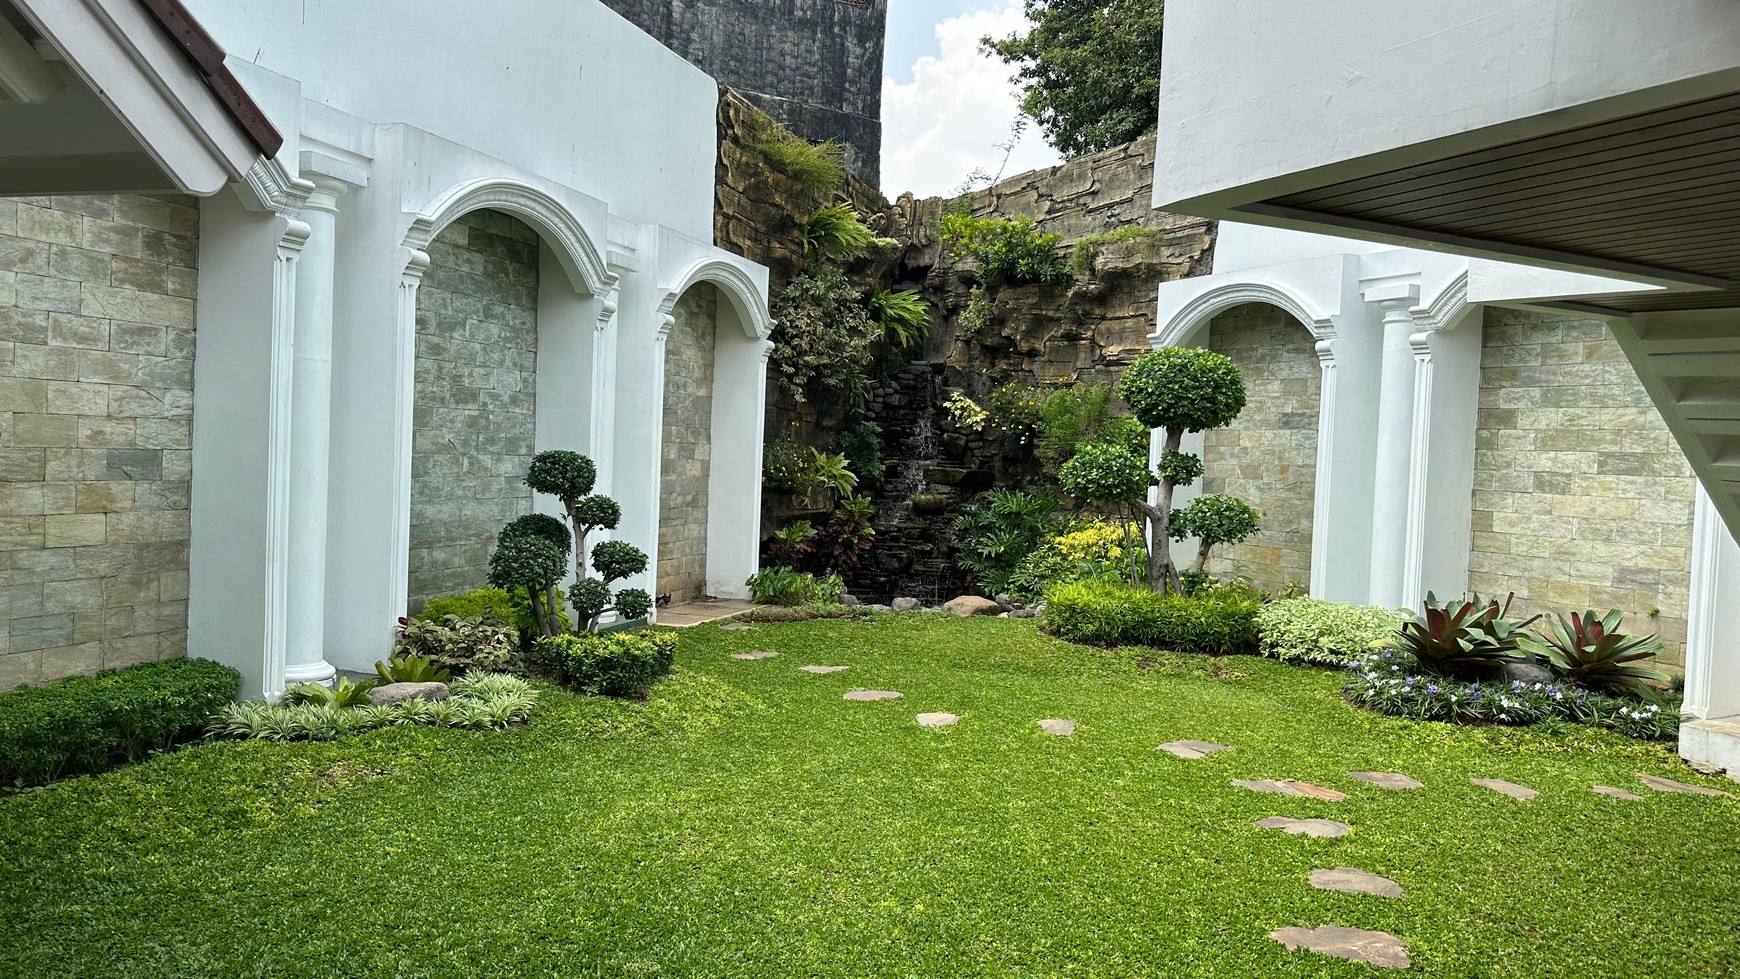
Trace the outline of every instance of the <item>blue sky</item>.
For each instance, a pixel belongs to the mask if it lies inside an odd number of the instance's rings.
[[[1006,141],[1019,114],[1019,94],[1009,80],[1011,68],[978,52],[978,39],[984,35],[1001,36],[1026,29],[1021,0],[891,0],[883,93],[883,191],[892,198],[908,190],[921,197],[951,194],[975,168],[1008,176],[1057,163],[1061,159],[1031,127],[1008,157],[996,144]]]

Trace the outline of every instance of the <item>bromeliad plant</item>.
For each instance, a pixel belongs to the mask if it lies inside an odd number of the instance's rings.
[[[1618,631],[1623,617],[1621,610],[1613,609],[1598,619],[1592,610],[1568,617],[1560,615],[1548,621],[1542,637],[1526,636],[1519,641],[1522,649],[1547,661],[1553,668],[1579,685],[1590,689],[1620,691],[1646,697],[1656,693],[1649,681],[1664,683],[1670,679],[1668,674],[1632,663],[1654,657],[1662,651],[1662,643],[1656,635],[1630,636]]]
[[[1429,591],[1421,613],[1411,614],[1390,642],[1393,649],[1411,656],[1420,673],[1424,675],[1476,679],[1498,674],[1506,663],[1533,658],[1520,645],[1526,637],[1525,628],[1541,616],[1518,621],[1506,617],[1515,593],[1509,594],[1502,605],[1495,599],[1484,601],[1476,594],[1442,603]]]

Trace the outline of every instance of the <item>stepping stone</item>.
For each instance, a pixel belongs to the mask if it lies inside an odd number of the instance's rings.
[[[850,668],[846,666],[806,665],[799,668],[805,672],[819,675],[836,673],[845,671]]]
[[[1470,778],[1473,784],[1493,790],[1518,801],[1528,801],[1535,798],[1539,795],[1538,791],[1526,786],[1500,779]]]
[[[1077,726],[1075,721],[1064,719],[1042,719],[1036,722],[1040,728],[1045,732],[1056,736],[1065,737],[1073,735]]]
[[[961,719],[957,714],[943,712],[919,713],[915,719],[920,726],[930,728],[939,728],[951,726],[957,723]]]
[[[896,691],[875,690],[856,690],[845,693],[843,700],[859,702],[867,702],[898,699],[903,695]]]
[[[1403,774],[1390,772],[1350,772],[1351,777],[1386,789],[1401,790],[1419,789],[1424,787],[1422,783]]]
[[[1228,750],[1227,746],[1195,740],[1178,740],[1159,745],[1156,750],[1164,751],[1186,760],[1198,760],[1211,753]]]
[[[742,631],[754,628],[752,625],[737,623],[732,623],[719,626],[722,631]]]
[[[1321,954],[1385,968],[1408,969],[1412,963],[1402,940],[1387,933],[1330,925],[1326,925],[1313,929],[1290,927],[1269,933],[1269,938],[1282,943],[1290,952],[1300,948]]]
[[[1311,886],[1318,889],[1357,894],[1364,894],[1396,899],[1404,897],[1404,890],[1393,880],[1354,868],[1341,867],[1332,869],[1312,869],[1309,879]]]
[[[1327,819],[1297,819],[1279,816],[1273,816],[1254,822],[1257,827],[1272,829],[1279,829],[1291,835],[1304,835],[1316,838],[1335,838],[1347,835],[1353,828],[1347,824]]]
[[[1642,797],[1625,789],[1602,785],[1594,785],[1592,791],[1596,794],[1629,801],[1641,801]]]
[[[1258,780],[1234,780],[1232,784],[1255,792],[1314,798],[1326,801],[1338,801],[1346,798],[1346,794],[1333,789],[1293,780],[1256,779]]]
[[[756,661],[774,658],[780,655],[776,652],[770,651],[757,651],[752,652],[732,654],[731,658],[734,660],[745,661]]]
[[[1732,794],[1728,792],[1682,782],[1671,779],[1639,773],[1638,777],[1649,787],[1662,792],[1692,794],[1707,796],[1733,798]]]

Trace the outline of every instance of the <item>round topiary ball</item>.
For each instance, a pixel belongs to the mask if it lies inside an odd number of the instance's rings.
[[[1239,542],[1260,530],[1261,513],[1241,499],[1232,495],[1216,494],[1197,498],[1174,514],[1171,528],[1174,537],[1193,536],[1210,545]]]
[[[569,598],[580,620],[584,622],[597,616],[610,606],[612,595],[606,583],[595,578],[588,578],[576,583],[569,593]]]
[[[546,514],[530,514],[518,518],[506,525],[498,536],[498,540],[515,536],[530,535],[546,540],[558,547],[565,559],[573,547],[572,536],[566,524],[559,518]]]
[[[611,540],[599,543],[592,549],[592,564],[594,569],[606,582],[625,578],[645,570],[648,564],[648,556],[638,548],[624,541]]]
[[[1059,479],[1064,491],[1079,500],[1090,502],[1130,502],[1144,499],[1151,484],[1151,478],[1145,458],[1137,454],[1124,445],[1109,443],[1092,443],[1082,447],[1060,470]]]
[[[535,491],[555,496],[569,504],[591,493],[596,481],[596,467],[590,459],[578,453],[565,450],[548,450],[535,455],[523,482]]]
[[[1242,411],[1247,398],[1238,365],[1223,355],[1200,347],[1170,347],[1143,354],[1123,374],[1118,391],[1140,421],[1147,426],[1184,432],[1208,430],[1228,424]]]
[[[643,589],[634,588],[617,591],[614,604],[617,611],[624,619],[631,620],[643,618],[647,616],[652,606],[652,597]]]
[[[546,589],[561,579],[567,570],[567,555],[549,540],[530,532],[500,537],[490,560],[488,583],[493,587],[508,589],[520,587],[536,590]]]
[[[622,512],[619,504],[609,497],[594,495],[584,497],[576,502],[573,507],[573,515],[581,527],[599,527],[613,531],[619,524]]]

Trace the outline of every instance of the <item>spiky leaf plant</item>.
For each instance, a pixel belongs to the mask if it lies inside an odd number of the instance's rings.
[[[1522,637],[1521,648],[1547,661],[1552,667],[1583,687],[1598,690],[1622,691],[1648,697],[1656,692],[1649,682],[1666,683],[1671,677],[1662,671],[1631,664],[1660,655],[1663,647],[1657,635],[1630,636],[1618,631],[1624,614],[1618,609],[1612,609],[1599,619],[1593,609],[1570,617],[1559,615],[1547,622],[1543,635]]]
[[[1502,605],[1495,599],[1484,601],[1476,594],[1442,603],[1429,591],[1421,613],[1411,614],[1391,640],[1392,648],[1412,656],[1421,673],[1430,675],[1474,679],[1489,677],[1501,670],[1506,662],[1518,659],[1525,628],[1541,616],[1519,621],[1506,617],[1515,594],[1508,596]]]

